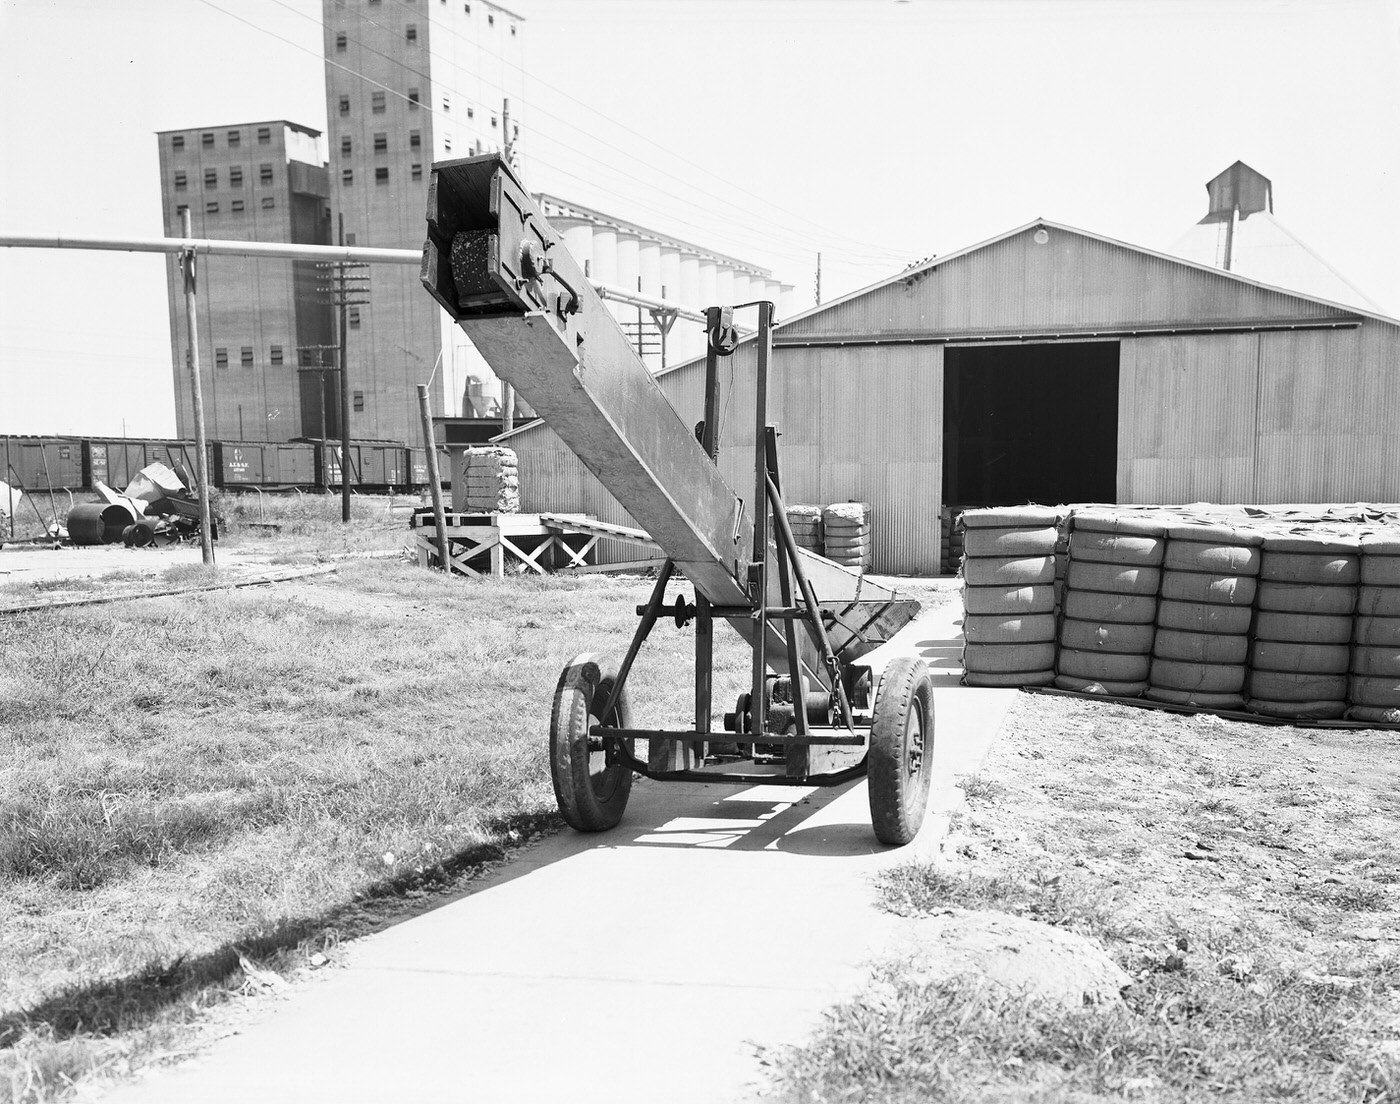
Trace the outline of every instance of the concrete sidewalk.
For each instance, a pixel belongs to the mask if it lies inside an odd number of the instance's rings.
[[[909,626],[900,640],[935,667],[937,716],[932,807],[921,836],[907,848],[885,849],[872,836],[864,781],[833,788],[639,783],[621,827],[593,837],[567,831],[531,846],[465,897],[349,947],[344,967],[317,977],[254,1025],[217,1043],[199,1058],[108,1095],[108,1102],[509,1101],[718,1103],[743,1097],[761,1074],[753,1046],[802,1042],[826,1007],[858,989],[889,925],[874,903],[872,876],[883,867],[936,852],[949,812],[962,799],[953,782],[982,763],[1014,693],[957,687],[957,608],[932,611]]]

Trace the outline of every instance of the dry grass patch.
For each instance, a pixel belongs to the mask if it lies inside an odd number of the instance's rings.
[[[1029,694],[1019,699],[983,771],[963,784],[969,801],[946,842],[944,862],[899,866],[881,877],[885,907],[913,917],[954,909],[996,909],[1076,931],[1099,941],[1135,980],[1121,1003],[1068,1013],[967,982],[925,977],[907,962],[884,963],[862,997],[834,1009],[808,1046],[770,1055],[775,1098],[788,1101],[1367,1101],[1400,1101],[1400,892],[1393,800],[1400,787],[1400,734],[1378,731],[1269,728]]]

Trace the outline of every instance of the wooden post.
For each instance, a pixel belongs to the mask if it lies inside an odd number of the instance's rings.
[[[335,269],[338,278],[339,328],[341,435],[342,522],[348,524],[351,518],[350,487],[350,402],[348,381],[347,346],[347,322],[348,300],[345,265],[341,263]],[[343,213],[338,215],[338,244],[344,247]]]
[[[215,563],[212,540],[207,447],[198,348],[196,308],[196,274],[194,249],[186,248],[181,259],[184,279],[193,411],[195,424],[196,472],[200,510],[200,539],[203,564],[211,566]],[[187,242],[192,238],[191,217],[188,207],[183,213],[182,233]]]
[[[442,570],[450,574],[451,568],[446,530],[446,523],[436,451],[436,445],[432,427],[429,393],[427,385],[417,385],[417,394],[427,455],[426,459],[427,471],[430,486],[434,520],[436,528],[439,563]],[[344,472],[342,464],[342,477]]]

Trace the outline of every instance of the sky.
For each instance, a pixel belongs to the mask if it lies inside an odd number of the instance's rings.
[[[524,21],[525,101],[516,105],[526,185],[768,267],[810,306],[820,251],[824,301],[887,278],[917,259],[953,252],[1041,217],[1163,252],[1207,212],[1205,182],[1239,159],[1273,179],[1275,217],[1393,317],[1400,309],[1400,0],[508,0]],[[0,0],[0,235],[155,237],[162,233],[156,131],[278,118],[326,128],[319,0]],[[173,435],[175,425],[165,267],[159,255],[0,249],[0,433]]]

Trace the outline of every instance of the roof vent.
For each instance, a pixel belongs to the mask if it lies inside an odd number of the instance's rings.
[[[1243,219],[1254,213],[1272,213],[1272,181],[1238,160],[1206,185],[1210,199],[1210,210],[1200,223],[1225,222],[1237,216]]]

